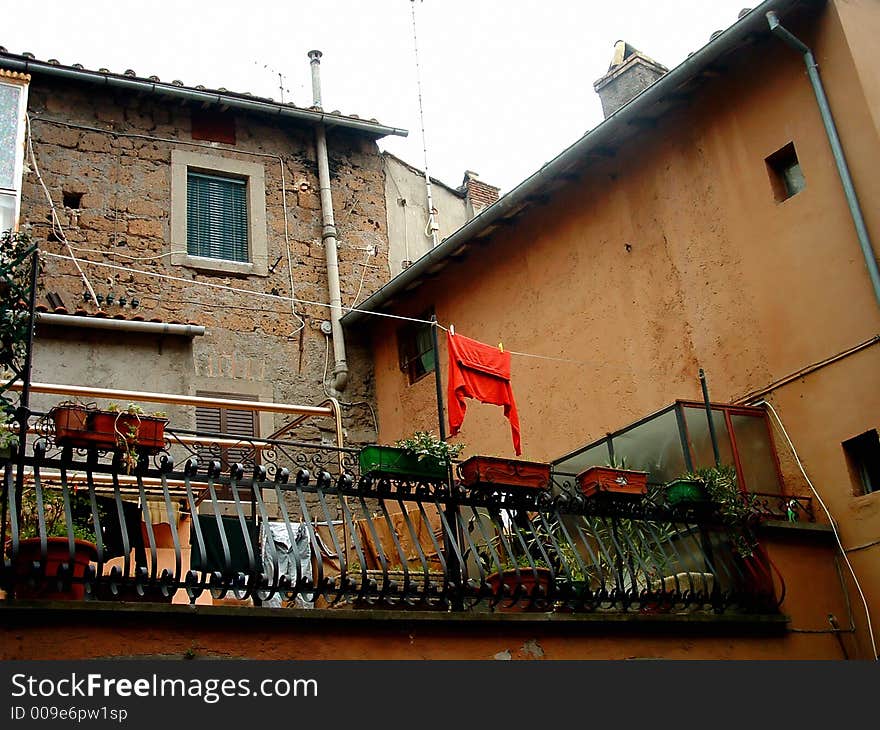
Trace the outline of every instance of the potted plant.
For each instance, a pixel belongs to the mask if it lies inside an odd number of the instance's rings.
[[[396,441],[395,446],[371,445],[363,447],[359,453],[359,464],[361,475],[432,481],[446,481],[449,467],[464,447],[461,443],[453,444],[439,439],[433,433],[426,431],[416,431],[411,437]]]
[[[475,455],[458,465],[458,472],[464,485],[472,488],[481,486],[546,490],[550,486],[550,464],[523,460]]]
[[[581,491],[585,497],[604,496],[631,499],[637,499],[647,495],[647,472],[628,469],[625,466],[625,460],[621,461],[619,467],[613,458],[607,466],[592,466],[576,475],[576,480]]]
[[[71,511],[73,518],[73,560],[69,577],[76,579],[63,586],[57,578],[61,564],[70,563],[70,543],[62,493],[56,489],[45,488],[42,492],[44,526],[47,537],[47,553],[43,556],[39,525],[39,509],[35,487],[27,487],[21,497],[21,518],[19,524],[19,540],[16,553],[12,561],[12,572],[15,582],[16,598],[50,600],[82,600],[85,595],[85,586],[81,581],[90,563],[97,559],[96,537],[91,519],[91,507],[83,495],[71,494]],[[32,586],[28,581],[34,564],[45,560],[42,579]],[[9,555],[13,545],[9,542],[6,549]]]
[[[129,471],[135,465],[140,453],[155,454],[164,449],[164,430],[168,420],[164,412],[159,411],[147,416],[139,405],[130,402],[124,410],[113,402],[104,410],[74,402],[65,402],[57,405],[49,412],[54,424],[54,438],[57,445],[79,448],[94,447],[100,449],[121,451]]]
[[[742,491],[739,487],[735,468],[731,465],[722,465],[715,467],[698,469],[696,472],[687,474],[685,479],[699,482],[708,498],[712,508],[722,523],[730,529],[730,537],[736,550],[742,557],[747,558],[752,556],[758,544],[753,531],[754,527],[760,519],[761,512],[757,497],[750,493]]]

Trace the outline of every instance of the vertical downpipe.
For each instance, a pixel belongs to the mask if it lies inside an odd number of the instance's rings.
[[[331,332],[335,360],[333,389],[338,393],[345,389],[348,378],[348,368],[343,330],[341,325],[342,309],[338,260],[337,233],[334,219],[325,126],[320,122],[316,127],[316,151],[323,225],[322,232],[322,242],[324,246],[327,269]],[[320,108],[322,104],[320,82],[320,60],[322,53],[318,50],[313,50],[308,53],[311,65],[313,98],[313,106]]]

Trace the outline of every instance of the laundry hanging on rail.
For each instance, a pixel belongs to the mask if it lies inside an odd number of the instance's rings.
[[[472,398],[484,403],[504,406],[504,414],[510,423],[515,454],[521,455],[520,425],[511,385],[511,358],[510,353],[457,334],[448,333],[447,339],[449,356],[448,383],[448,413],[451,436],[460,432],[466,409],[465,398]]]

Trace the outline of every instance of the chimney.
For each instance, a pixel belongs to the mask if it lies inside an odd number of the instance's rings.
[[[605,119],[655,82],[668,71],[666,67],[643,54],[624,41],[619,40],[615,43],[613,59],[606,74],[594,83],[594,89],[600,98]]]
[[[320,50],[312,50],[307,53],[310,61],[312,81],[313,99],[313,107],[322,108],[320,69],[320,60],[323,54]]]
[[[466,206],[468,210],[469,218],[472,218],[479,214],[482,210],[498,200],[500,192],[499,188],[488,184],[480,180],[477,173],[469,170],[464,172],[464,177],[462,185],[459,189],[465,193]]]

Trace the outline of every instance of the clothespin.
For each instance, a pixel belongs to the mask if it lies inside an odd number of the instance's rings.
[[[453,324],[450,324],[449,329],[449,333],[452,337],[453,336],[455,335],[455,329]]]
[[[500,341],[498,345],[500,352],[504,353],[503,343],[501,342]]]

